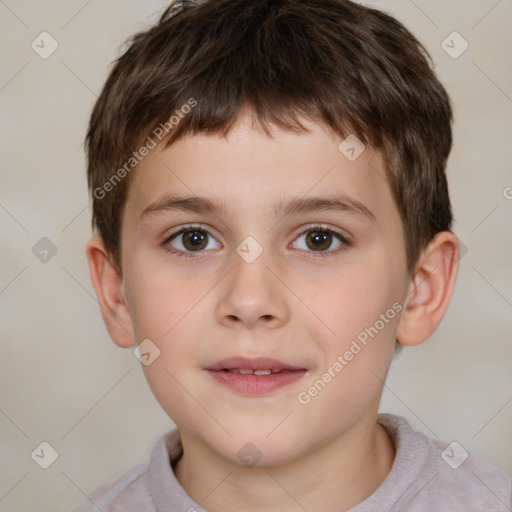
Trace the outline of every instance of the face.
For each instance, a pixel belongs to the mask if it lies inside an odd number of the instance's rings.
[[[272,139],[257,129],[244,116],[227,137],[197,135],[182,139],[165,150],[155,149],[142,162],[132,178],[122,224],[123,295],[128,306],[137,344],[148,339],[157,358],[143,369],[155,397],[184,434],[231,462],[240,463],[246,455],[261,458],[259,464],[284,464],[309,453],[375,413],[392,355],[401,309],[410,280],[407,273],[405,244],[400,217],[385,178],[384,164],[380,154],[368,148],[352,162],[338,148],[343,138],[333,136],[319,124],[307,123],[310,133],[295,134],[274,128]]]

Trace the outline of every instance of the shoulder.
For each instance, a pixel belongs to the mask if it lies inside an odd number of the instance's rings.
[[[500,468],[483,457],[466,449],[456,441],[448,442],[432,439],[420,432],[413,430],[405,418],[388,414],[381,414],[379,419],[394,440],[400,454],[401,463],[397,469],[401,474],[415,475],[414,479],[408,481],[407,489],[403,496],[403,501],[414,508],[414,502],[429,504],[428,510],[445,511],[483,511],[490,512],[507,510],[511,503],[512,486],[510,477]],[[421,506],[418,510],[424,510]]]
[[[433,495],[444,503],[449,502],[458,507],[465,506],[465,510],[501,511],[511,505],[512,486],[511,479],[501,468],[479,455],[464,448],[458,441],[446,442],[432,439],[428,439],[430,456],[429,460],[432,471],[436,472],[435,485],[431,491]]]
[[[126,509],[128,504],[132,510],[138,510],[142,512],[153,512],[157,510],[153,505],[147,482],[147,476],[148,464],[141,464],[131,469],[113,481],[104,484],[93,491],[87,497],[81,504],[71,510],[71,512],[96,512],[100,510],[103,512],[119,512]]]
[[[155,512],[159,510],[174,510],[178,506],[193,504],[177,481],[172,469],[172,463],[181,457],[182,449],[179,430],[176,428],[164,434],[154,443],[148,463],[141,464],[131,469],[116,479],[101,486],[88,495],[81,505],[74,508],[71,512],[119,512],[128,510],[136,510],[140,512]]]
[[[189,497],[176,478],[172,466],[183,454],[179,429],[175,428],[161,436],[154,444],[148,463],[137,466],[124,474],[116,480],[103,485],[91,493],[83,503],[70,512],[119,512],[129,510],[135,510],[139,512],[152,512],[172,510],[193,510],[207,512]]]

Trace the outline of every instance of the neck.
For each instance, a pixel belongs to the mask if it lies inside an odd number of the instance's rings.
[[[229,511],[292,512],[303,510],[329,510],[346,511],[365,500],[379,487],[391,470],[395,455],[395,448],[384,428],[376,422],[377,412],[359,419],[346,431],[304,456],[284,465],[269,467],[247,467],[235,464],[221,458],[194,439],[185,434],[181,434],[184,454],[174,469],[178,481],[193,500],[211,512]]]

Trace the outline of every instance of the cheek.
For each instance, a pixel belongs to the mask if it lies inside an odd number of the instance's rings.
[[[125,284],[126,295],[136,335],[138,340],[148,338],[154,340],[157,344],[162,343],[171,335],[174,328],[186,315],[201,296],[200,284],[192,279],[188,279],[163,261],[161,257],[156,258],[142,252],[138,254],[132,254],[132,258],[126,262],[127,274],[130,278]]]
[[[194,334],[194,324],[189,323],[202,308],[198,301],[203,293],[182,277],[166,275],[153,267],[154,271],[139,274],[131,285],[133,300],[130,306],[135,331],[138,341],[149,339],[153,343],[156,356],[150,364],[141,366],[154,396],[161,406],[176,423],[192,421],[200,414],[194,401],[189,398],[188,391],[195,393],[186,379],[187,374],[200,351],[197,333]]]
[[[173,311],[173,306],[177,301],[177,297],[172,297],[172,290],[163,286],[163,281],[157,283],[153,283],[150,278],[131,276],[135,278],[130,284],[126,286],[128,304],[137,341],[148,338],[157,343],[162,339],[166,331],[172,327]]]
[[[202,335],[200,319],[204,320],[208,317],[205,308],[205,301],[201,300],[208,290],[208,284],[205,280],[193,279],[160,262],[142,258],[132,260],[130,279],[126,284],[127,297],[137,342],[148,339],[155,345],[158,356],[151,365],[142,366],[148,381],[158,400],[161,393],[173,396],[178,392],[177,383],[171,376],[181,381],[182,372],[195,361],[202,348],[202,344],[207,342]]]
[[[318,316],[317,328],[315,328],[315,339],[325,339],[333,349],[342,349],[359,335],[376,324],[380,333],[387,335],[396,327],[394,304],[400,296],[398,287],[394,286],[394,279],[390,272],[386,272],[382,266],[375,264],[373,265],[348,266],[337,275],[318,282],[317,292],[310,293],[308,302],[313,305],[312,309]],[[385,324],[382,326],[381,315],[385,315]]]
[[[378,400],[392,357],[395,344],[395,334],[400,315],[400,303],[393,300],[393,293],[371,293],[363,288],[354,289],[352,293],[333,295],[332,300],[337,300],[338,306],[323,311],[326,321],[336,335],[326,335],[326,329],[319,329],[315,335],[322,357],[319,366],[302,389],[302,395],[298,398],[304,413],[308,414],[311,435],[325,428],[325,418],[331,418],[331,428],[338,428],[339,424],[361,415]]]

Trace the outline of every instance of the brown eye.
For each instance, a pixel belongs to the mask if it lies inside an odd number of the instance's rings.
[[[330,229],[324,228],[319,226],[319,227],[312,228],[299,235],[294,242],[295,248],[298,248],[308,252],[315,252],[320,254],[318,255],[328,255],[332,253],[336,253],[346,245],[349,245],[344,236]]]
[[[166,242],[179,252],[187,253],[188,252],[201,252],[207,249],[219,248],[220,244],[205,230],[197,228],[190,228],[186,229],[183,229],[176,233],[170,236]]]
[[[324,231],[310,231],[306,237],[306,243],[310,249],[316,251],[320,251],[329,249],[332,243],[332,234],[328,232]]]
[[[188,250],[194,251],[203,249],[207,244],[207,234],[202,231],[195,230],[193,231],[187,231],[181,234],[182,240],[184,247]]]

